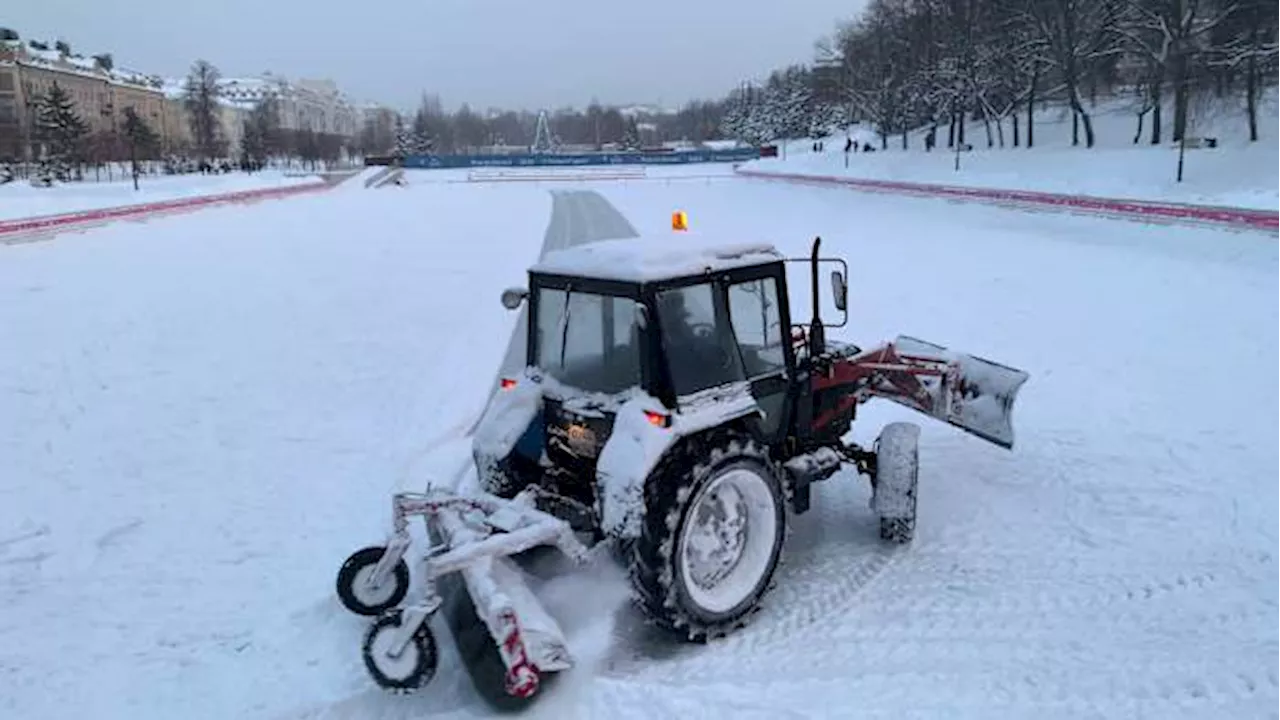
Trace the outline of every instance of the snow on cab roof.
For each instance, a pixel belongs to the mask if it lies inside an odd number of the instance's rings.
[[[717,242],[686,233],[596,241],[561,250],[550,251],[531,268],[532,272],[586,277],[633,282],[651,282],[772,262],[784,258],[773,245],[765,243],[733,243]]]

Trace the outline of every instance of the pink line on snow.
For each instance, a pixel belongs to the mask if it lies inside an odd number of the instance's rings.
[[[1275,232],[1280,225],[1280,213],[1258,209],[1206,206],[1049,193],[1032,191],[992,189],[909,182],[874,180],[833,176],[770,172],[736,169],[737,174],[755,178],[781,180],[791,182],[846,186],[855,189],[892,192],[986,202],[1005,202],[1076,209],[1103,214],[1117,214],[1127,219],[1174,220],[1202,222]]]
[[[281,197],[330,188],[330,183],[318,182],[281,187],[241,191],[215,195],[184,198],[136,205],[122,206],[4,221],[0,221],[0,241],[31,233],[42,233],[74,228],[75,226],[97,224],[115,220],[135,218],[173,211],[191,210],[220,204],[246,202],[274,197]]]

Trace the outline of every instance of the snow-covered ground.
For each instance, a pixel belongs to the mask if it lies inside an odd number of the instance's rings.
[[[142,178],[138,191],[134,190],[131,182],[77,182],[62,184],[49,188],[37,188],[22,180],[0,185],[0,220],[24,218],[149,203],[317,182],[318,176],[270,171],[249,174],[239,172],[223,175],[182,175]]]
[[[1016,412],[1017,448],[1007,453],[933,422],[922,433],[920,523],[914,545],[891,551],[877,542],[864,480],[838,476],[816,490],[814,511],[793,521],[784,567],[761,615],[746,630],[710,647],[673,646],[639,628],[619,571],[603,566],[542,589],[584,665],[547,690],[534,714],[544,717],[1274,717],[1277,700],[1277,348],[1277,246],[1273,240],[1193,228],[1163,227],[726,179],[698,182],[594,184],[643,233],[667,233],[672,209],[686,209],[693,228],[737,241],[768,240],[799,256],[815,234],[851,264],[850,325],[833,335],[867,345],[903,332],[1029,370]],[[386,531],[388,491],[455,468],[516,321],[496,300],[538,254],[551,207],[547,186],[413,183],[404,188],[327,194],[91,230],[74,241],[0,247],[0,597],[0,717],[405,718],[484,716],[447,646],[437,683],[415,696],[388,696],[367,679],[358,651],[365,620],[346,613],[335,600],[332,581],[342,557]],[[907,411],[871,405],[855,427],[862,440]]]
[[[809,140],[787,142],[786,156],[750,162],[743,166],[754,170],[857,177],[868,179],[933,183],[986,188],[1034,190],[1048,192],[1245,207],[1275,210],[1280,206],[1277,131],[1279,117],[1274,90],[1266,95],[1259,111],[1259,141],[1249,144],[1244,112],[1232,100],[1195,118],[1190,135],[1218,137],[1220,147],[1187,150],[1182,184],[1176,181],[1178,150],[1170,141],[1173,114],[1170,106],[1164,112],[1164,145],[1148,145],[1151,119],[1147,116],[1141,144],[1132,144],[1137,121],[1128,101],[1101,101],[1092,115],[1098,145],[1091,149],[1081,147],[1071,148],[1072,119],[1065,106],[1036,111],[1035,148],[988,148],[982,122],[969,122],[965,133],[974,150],[960,154],[960,170],[955,169],[956,154],[946,148],[947,127],[938,129],[939,147],[930,153],[923,149],[923,133],[912,133],[908,151],[901,151],[901,136],[889,137],[888,150],[880,151],[880,139],[866,127],[851,126],[854,139],[872,144],[877,153],[851,153],[846,167],[843,132],[826,139],[824,152],[815,154]],[[1012,126],[1005,121],[1005,143],[1012,145]]]

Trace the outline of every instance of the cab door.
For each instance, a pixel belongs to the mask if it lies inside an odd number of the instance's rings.
[[[735,278],[725,284],[729,318],[741,357],[745,376],[750,383],[753,395],[765,414],[760,428],[770,442],[778,441],[786,430],[785,421],[789,410],[787,403],[791,373],[789,369],[794,361],[789,343],[789,319],[783,301],[779,297],[780,284],[776,275],[771,273],[745,279]]]

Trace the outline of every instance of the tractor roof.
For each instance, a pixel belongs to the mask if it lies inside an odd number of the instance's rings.
[[[539,273],[629,282],[646,283],[699,275],[709,272],[759,265],[782,260],[783,256],[771,245],[766,243],[726,243],[713,241],[687,233],[597,241],[547,253],[530,271]]]

